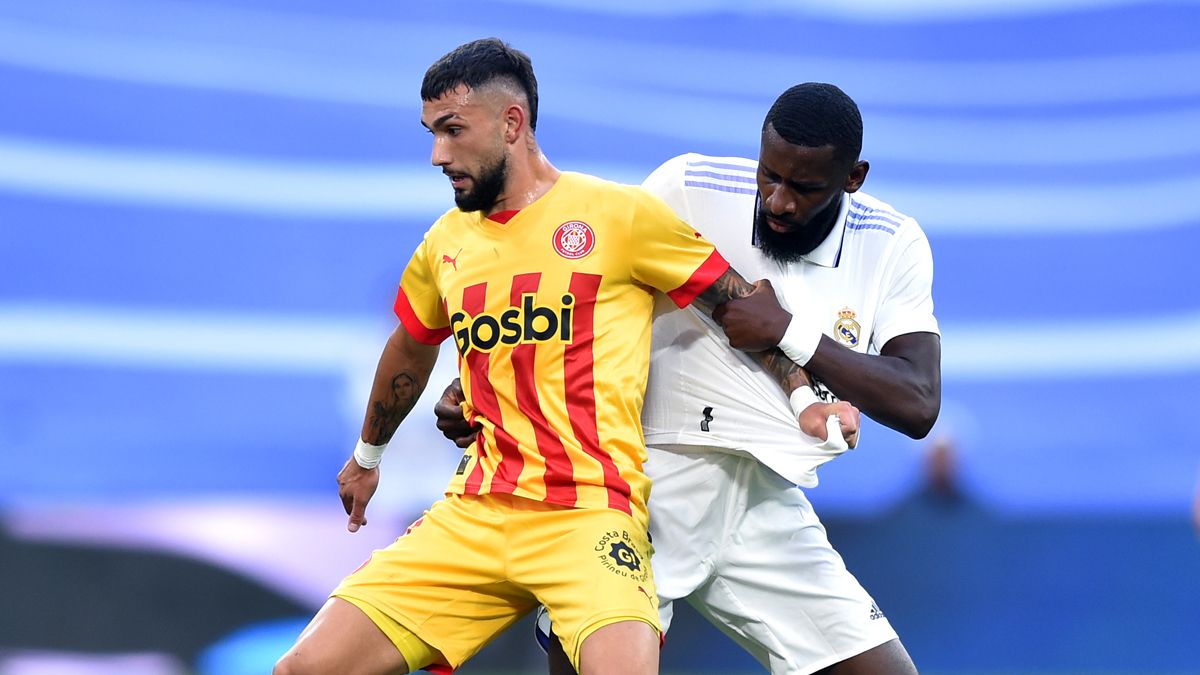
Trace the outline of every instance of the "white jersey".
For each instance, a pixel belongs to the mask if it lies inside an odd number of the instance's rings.
[[[686,154],[667,161],[646,179],[642,186],[666,201],[678,215],[707,237],[746,280],[769,279],[787,310],[820,318],[826,334],[854,351],[875,353],[893,337],[914,332],[938,333],[931,294],[933,260],[927,238],[915,220],[863,192],[844,195],[839,216],[829,236],[800,262],[784,266],[764,256],[753,241],[757,162],[747,159]],[[661,313],[654,322],[650,372],[642,422],[647,445],[689,445],[715,447],[751,456],[792,483],[808,488],[817,485],[816,468],[836,455],[822,451],[819,440],[803,434],[777,381],[744,353],[730,348],[722,331],[706,315],[690,307],[679,311],[660,302]],[[835,400],[830,392],[818,383],[823,400]]]

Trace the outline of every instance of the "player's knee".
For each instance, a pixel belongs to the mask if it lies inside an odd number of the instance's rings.
[[[301,666],[296,665],[296,659],[292,658],[293,654],[287,654],[280,658],[275,664],[272,671],[272,675],[301,675],[304,671]]]
[[[297,652],[290,652],[279,659],[276,663],[272,671],[272,675],[314,675],[318,672],[313,663],[307,663]]]

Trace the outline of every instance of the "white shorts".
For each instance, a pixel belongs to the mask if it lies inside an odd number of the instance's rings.
[[[897,638],[897,633],[833,548],[803,491],[749,457],[695,446],[670,446],[650,449],[645,469],[653,480],[650,508],[650,529],[655,550],[652,560],[660,601],[661,623],[666,632],[673,616],[673,600],[685,599],[775,675],[812,673]]]

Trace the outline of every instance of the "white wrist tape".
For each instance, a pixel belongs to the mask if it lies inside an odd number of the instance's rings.
[[[791,393],[789,400],[790,405],[795,417],[798,419],[801,412],[811,405],[820,401],[811,387],[807,385],[802,385]]]
[[[388,444],[378,445],[373,445],[359,439],[354,451],[353,456],[357,464],[364,469],[373,469],[377,467],[381,461],[382,456]]]
[[[805,366],[812,357],[816,351],[822,335],[820,328],[812,321],[799,314],[794,314],[778,346],[791,360],[801,366]]]

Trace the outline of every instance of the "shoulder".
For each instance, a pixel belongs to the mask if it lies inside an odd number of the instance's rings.
[[[682,180],[684,187],[691,190],[732,194],[755,194],[757,190],[756,178],[758,165],[755,160],[738,157],[711,156],[692,153],[680,157]]]
[[[917,238],[924,239],[924,234],[916,219],[898,210],[890,204],[871,195],[860,191],[849,195],[850,199],[846,220],[846,230],[852,234],[871,234],[894,237],[900,240],[905,241]]]
[[[426,236],[443,233],[465,225],[474,214],[468,214],[455,207],[449,209],[436,219],[427,232]]]
[[[572,171],[562,171],[559,177],[563,187],[572,192],[622,192],[631,186],[590,174]]]
[[[647,205],[655,205],[662,202],[640,186],[620,183],[593,175],[575,172],[563,172],[559,180],[564,181],[562,195],[575,203],[583,202],[600,206],[606,211],[612,214],[630,214]]]
[[[859,251],[863,260],[874,259],[875,263],[897,269],[905,269],[914,265],[928,267],[932,266],[932,252],[927,236],[916,219],[900,211],[888,203],[867,194],[853,193],[846,219],[845,230],[846,242]]]
[[[757,162],[746,158],[711,156],[695,153],[687,153],[669,159],[654,170],[643,183],[643,187],[655,191],[662,189],[696,188],[700,189],[719,190],[723,187],[744,188],[748,186],[754,191]]]
[[[729,213],[740,213],[747,203],[751,203],[757,192],[756,178],[757,162],[745,158],[712,156],[695,153],[689,153],[672,158],[658,167],[642,184],[645,189],[663,199],[682,217],[690,221],[723,220],[731,217]]]
[[[451,208],[437,218],[424,234],[422,242],[425,247],[442,245],[447,242],[455,242],[460,241],[465,237],[470,237],[474,235],[473,219],[478,219],[478,213],[466,213],[456,208]]]

